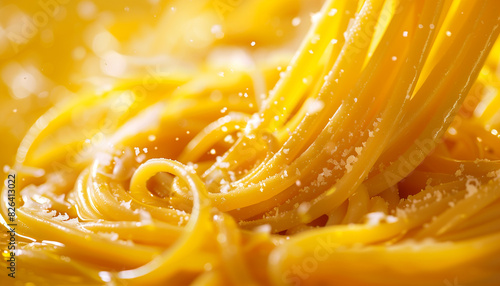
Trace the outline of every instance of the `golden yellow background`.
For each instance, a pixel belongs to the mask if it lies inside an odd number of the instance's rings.
[[[286,46],[290,48],[290,55],[309,26],[311,13],[319,10],[322,0],[308,1],[293,0],[284,5],[279,0],[274,4],[263,5],[257,1],[227,0],[161,1],[157,0],[141,1],[79,1],[59,0],[21,1],[7,0],[0,3],[0,137],[0,170],[6,165],[12,166],[15,152],[23,136],[36,119],[53,106],[65,103],[70,99],[85,93],[97,93],[119,79],[148,73],[167,71],[172,61],[185,61],[186,70],[206,60],[214,48],[230,45],[252,48],[259,52]],[[238,20],[239,25],[231,25]],[[257,14],[259,19],[252,18]]]

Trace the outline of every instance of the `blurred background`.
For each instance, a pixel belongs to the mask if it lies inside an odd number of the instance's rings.
[[[310,25],[315,12],[319,10],[323,1],[317,0],[264,1],[244,0],[190,0],[170,1],[150,0],[146,1],[46,0],[1,0],[0,6],[0,169],[5,173],[12,164],[17,147],[27,131],[44,112],[57,105],[63,105],[76,97],[86,94],[98,94],[120,80],[153,73],[184,72],[189,73],[228,61],[235,50],[244,51],[253,61],[288,62]],[[231,63],[245,65],[244,56]]]

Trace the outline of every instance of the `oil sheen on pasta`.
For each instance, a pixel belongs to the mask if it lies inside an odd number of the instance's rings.
[[[8,174],[16,175],[15,200],[9,199],[8,185],[1,192],[2,234],[1,285],[460,285],[499,285],[500,273],[500,43],[495,44],[500,30],[500,2],[496,0],[330,0],[324,1],[205,0],[132,2],[55,1],[34,7],[28,0],[4,5],[0,22],[7,36],[0,38],[3,98],[10,120],[2,121],[2,130],[10,130],[1,144],[6,184]],[[9,205],[15,201],[16,279],[8,276]],[[17,114],[25,114],[32,127],[23,126]],[[38,120],[28,114],[38,114],[47,109]]]

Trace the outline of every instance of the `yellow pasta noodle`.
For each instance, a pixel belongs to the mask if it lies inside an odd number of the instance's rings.
[[[1,194],[2,250],[1,285],[495,285],[500,283],[500,45],[500,2],[496,0],[382,0],[270,1],[256,0],[172,1],[131,4],[120,12],[106,12],[105,4],[94,1],[71,2],[55,0],[34,14],[27,1],[5,7],[6,11],[34,16],[28,19],[41,35],[18,43],[4,21],[12,51],[0,45],[0,55],[10,61],[0,67],[6,90],[16,99],[20,109],[26,92],[36,93],[37,84],[22,86],[8,72],[21,70],[22,58],[50,37],[70,36],[62,23],[76,23],[88,46],[71,48],[74,60],[87,59],[82,67],[60,65],[60,71],[44,75],[45,80],[60,81],[66,70],[81,83],[81,88],[53,100],[57,103],[38,118],[19,141],[14,159],[5,158],[5,182]],[[39,23],[42,13],[47,16],[47,24]],[[92,76],[97,65],[104,74]]]

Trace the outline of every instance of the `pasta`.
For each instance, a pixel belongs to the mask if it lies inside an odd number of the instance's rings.
[[[299,9],[299,2],[273,1],[173,1],[177,14],[169,14],[160,21],[165,33],[154,40],[169,57],[169,73],[156,72],[148,79],[141,71],[115,79],[107,89],[84,93],[45,112],[28,131],[19,145],[2,193],[1,213],[6,231],[15,205],[16,278],[9,277],[8,231],[1,243],[7,267],[2,267],[1,285],[180,285],[459,285],[498,285],[500,278],[500,94],[500,41],[500,3],[496,0],[362,0],[358,1],[326,0],[293,55],[288,52],[284,41],[272,47],[275,38],[257,18],[261,10],[271,14],[288,5]],[[177,25],[193,16],[204,24],[212,23],[216,14],[224,18],[226,36],[214,25],[216,38],[227,37],[226,48],[209,39],[202,48],[220,53],[197,54],[179,42],[187,30]],[[238,37],[261,37],[249,46],[271,43],[267,53],[258,61],[238,43]]]

